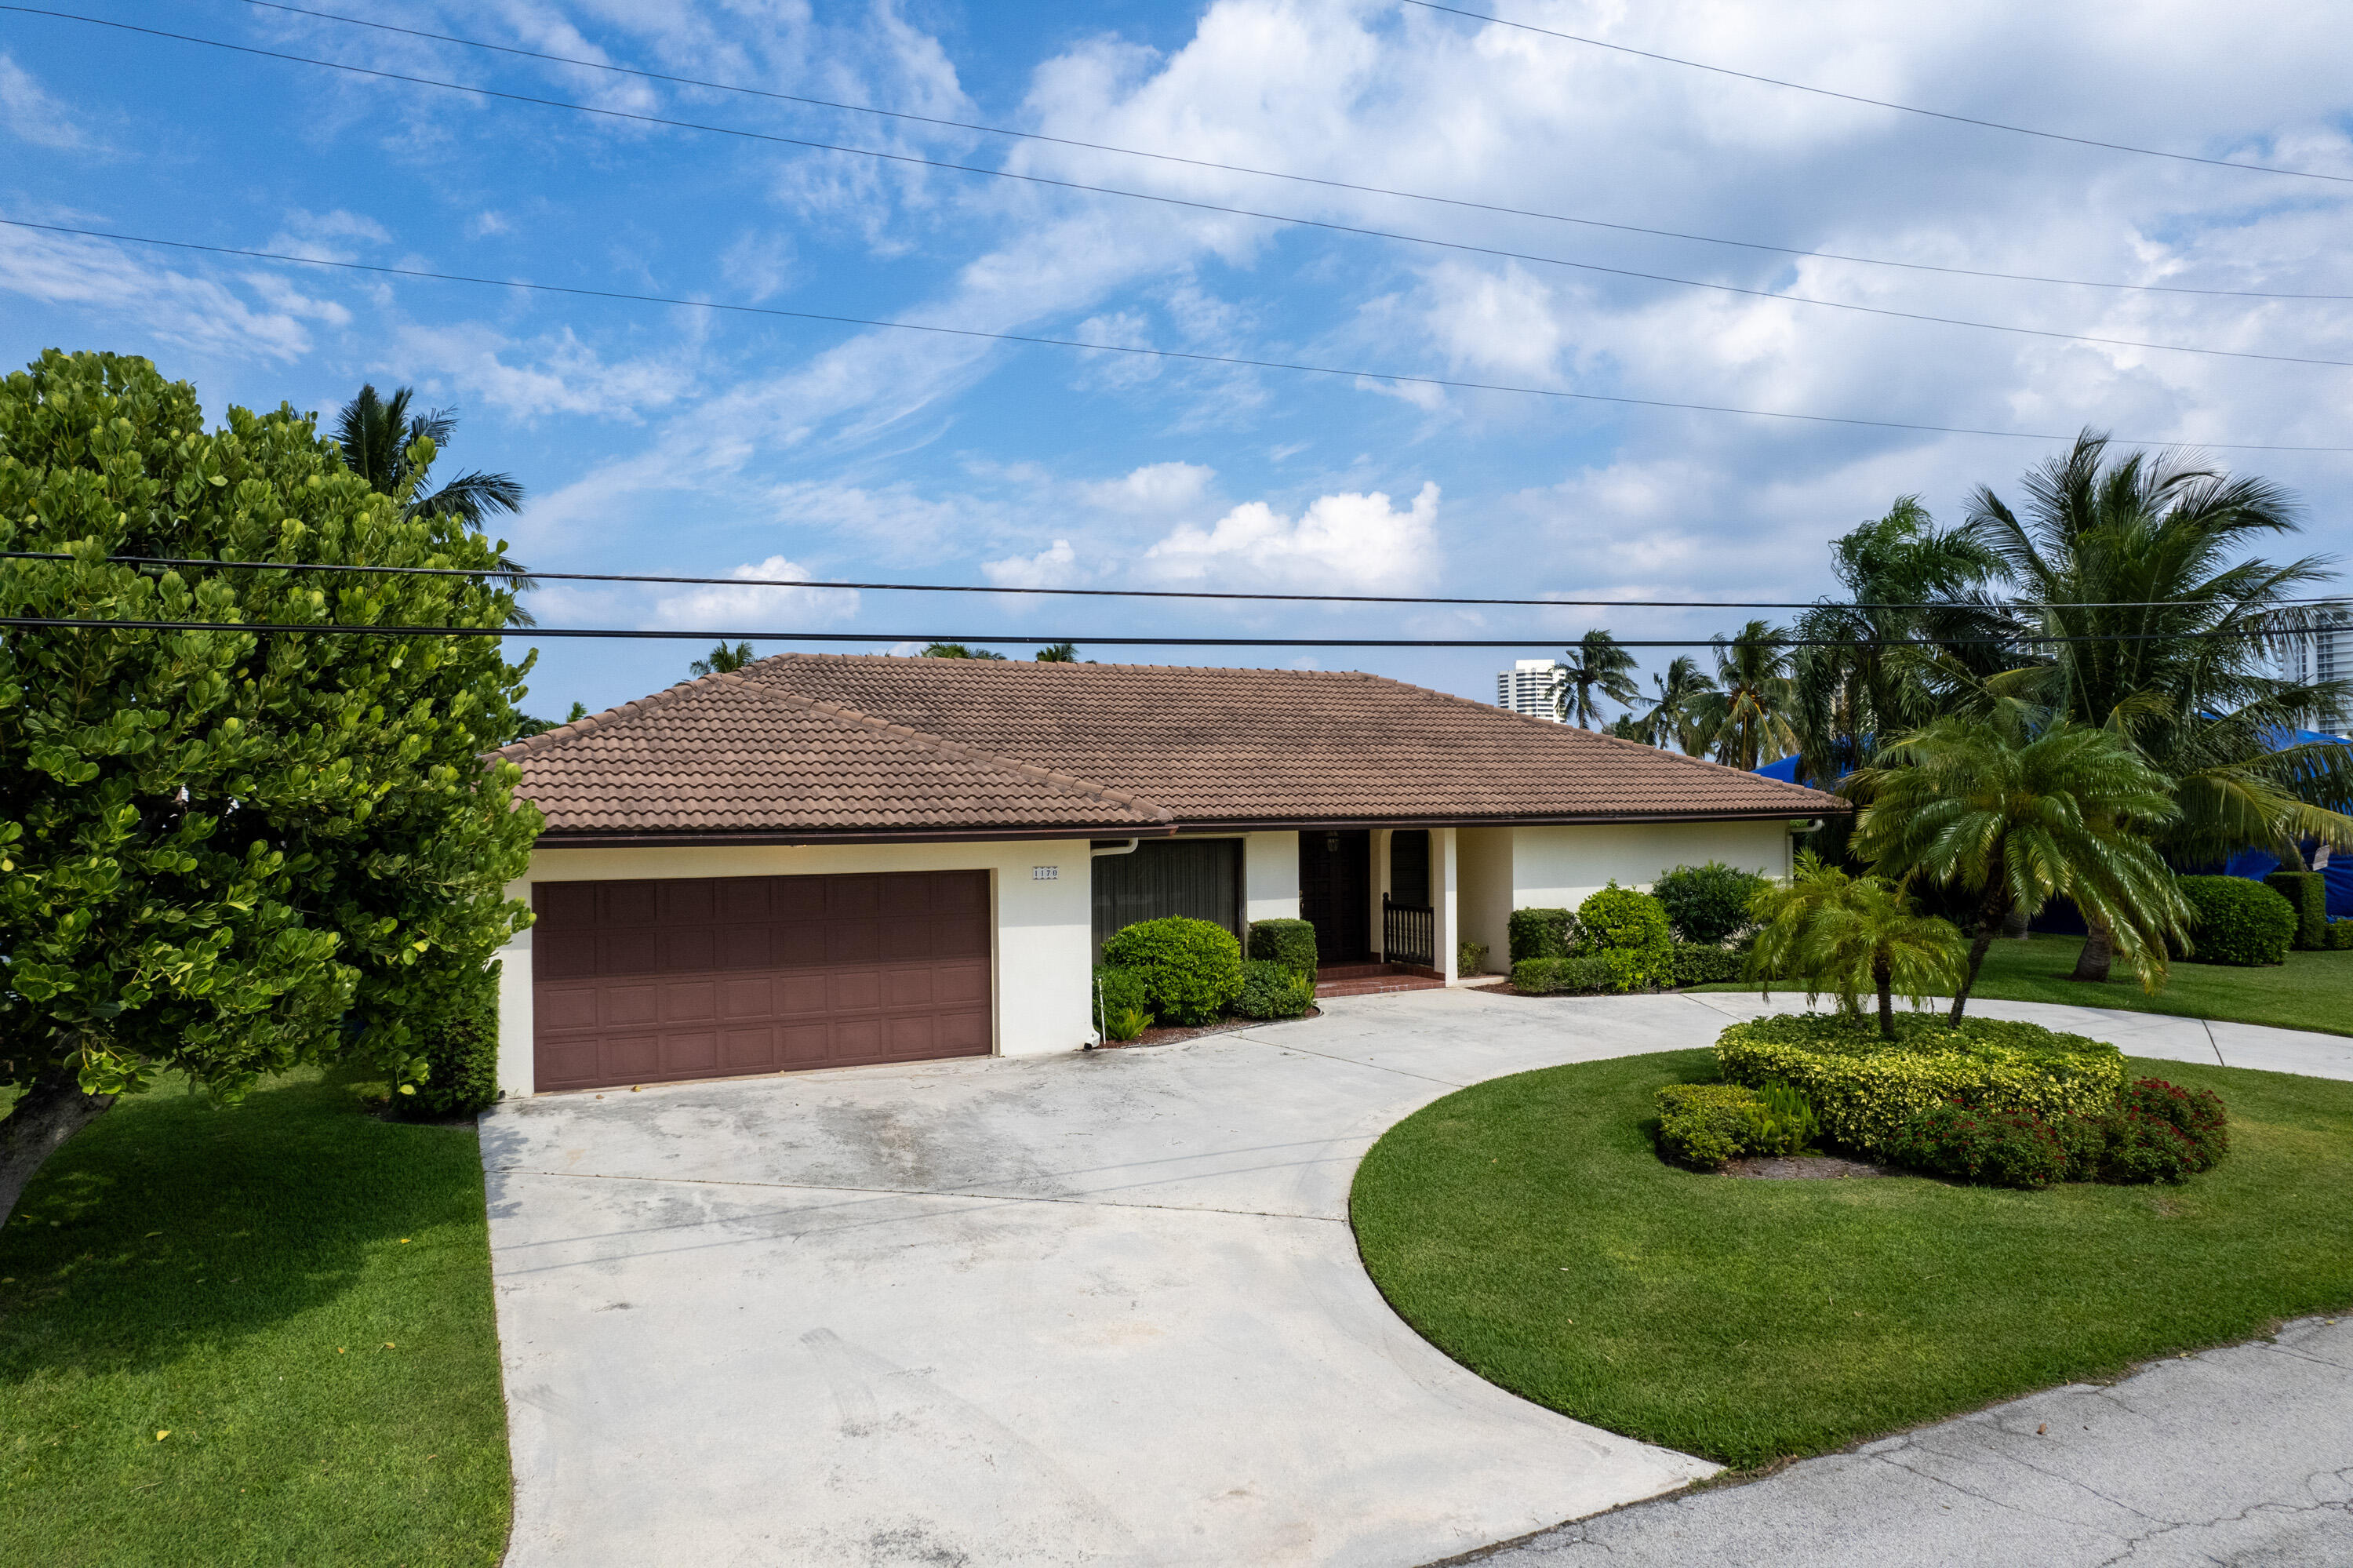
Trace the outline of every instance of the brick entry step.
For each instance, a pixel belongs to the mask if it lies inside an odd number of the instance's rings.
[[[1416,966],[1374,962],[1323,965],[1318,968],[1315,994],[1319,999],[1443,988],[1443,977]]]

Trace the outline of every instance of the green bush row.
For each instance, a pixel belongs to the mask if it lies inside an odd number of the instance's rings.
[[[1553,957],[1524,959],[1512,965],[1511,977],[1514,990],[1526,994],[1591,994],[1614,991],[1617,978],[1607,962],[1599,957]]]
[[[1804,1150],[1819,1133],[1819,1122],[1805,1097],[1788,1086],[1776,1083],[1761,1089],[1732,1084],[1671,1085],[1658,1091],[1660,1150],[1668,1159],[1700,1169],[1717,1169],[1741,1156],[1795,1154]]]
[[[2332,950],[2353,950],[2353,918],[2337,918],[2330,921],[2327,931],[2328,948]]]
[[[2039,1189],[2059,1181],[2179,1182],[2212,1167],[2228,1150],[2227,1117],[2221,1100],[2210,1091],[2189,1092],[2164,1080],[2144,1079],[2124,1087],[2106,1106],[2091,1114],[2044,1118],[2028,1109],[1989,1109],[1957,1099],[1925,1107],[1912,1116],[1884,1151],[1895,1162],[1976,1183]]]
[[[1782,1081],[1807,1097],[1830,1139],[1866,1152],[1884,1156],[1915,1114],[1956,1098],[1984,1111],[2031,1111],[2043,1118],[2096,1115],[2112,1102],[2124,1081],[2123,1054],[2112,1044],[2023,1022],[1972,1018],[1954,1027],[1934,1015],[1899,1014],[1897,1041],[1886,1042],[1870,1020],[1816,1014],[1784,1014],[1733,1024],[1721,1033],[1715,1049],[1725,1080],[1754,1087]]]
[[[2326,878],[2318,873],[2280,870],[2264,876],[2263,884],[2285,899],[2297,918],[2293,945],[2297,950],[2323,950],[2328,944]]]
[[[2199,962],[2245,967],[2282,965],[2297,931],[2298,913],[2284,895],[2267,885],[2244,878],[2215,875],[2194,875],[2177,878],[2177,885],[2193,912],[2190,957]]]

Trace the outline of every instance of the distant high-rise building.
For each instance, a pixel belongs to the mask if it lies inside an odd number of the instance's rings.
[[[2316,634],[2291,638],[2283,644],[2279,662],[2283,678],[2301,682],[2353,681],[2353,605],[2340,604],[2320,607],[2321,617],[2330,624]],[[2333,709],[2317,710],[2306,719],[2318,730],[2340,734],[2353,732],[2353,704],[2340,704]]]
[[[1518,660],[1514,669],[1498,673],[1498,705],[1514,713],[1559,722],[1558,692],[1564,667],[1556,659]]]

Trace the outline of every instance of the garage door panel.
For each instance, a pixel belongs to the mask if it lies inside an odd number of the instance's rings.
[[[534,954],[535,1056],[540,1086],[557,1089],[987,1053],[992,1046],[990,943],[986,872],[802,877],[673,879],[607,884],[543,884],[533,890],[541,927]]]

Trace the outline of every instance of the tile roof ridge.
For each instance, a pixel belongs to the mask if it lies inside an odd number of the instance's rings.
[[[1613,747],[1630,748],[1654,758],[1711,772],[1728,773],[1741,779],[1849,804],[1839,796],[1808,786],[1657,747],[1581,726],[1520,713],[1455,694],[1383,677],[1374,677],[1451,703],[1557,732],[1569,731]]]
[[[956,760],[972,761],[1035,780],[1048,782],[1065,791],[1137,809],[1155,814],[1161,821],[1175,822],[1176,815],[1166,807],[1139,795],[959,743],[837,703],[811,697],[768,680],[752,680],[733,672],[702,679],[729,682],[757,696],[912,743]]]
[[[719,673],[683,681],[663,690],[518,739],[487,754],[515,760],[628,718],[641,715],[671,705],[692,688],[721,679]]]

